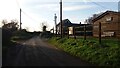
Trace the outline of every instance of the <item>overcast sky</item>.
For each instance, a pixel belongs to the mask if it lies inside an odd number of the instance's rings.
[[[61,0],[0,0],[0,23],[3,19],[7,19],[8,21],[13,19],[17,19],[19,22],[19,8],[23,9],[22,10],[22,28],[27,28],[31,31],[40,31],[41,29],[41,23],[45,23],[49,27],[48,30],[54,27],[54,15],[56,12],[57,18],[57,24],[60,20],[59,19],[60,14],[59,9],[59,1]],[[104,12],[104,11],[108,10],[117,11],[118,9],[118,1],[120,0],[63,0],[63,19],[68,19],[73,23],[77,23],[81,22],[84,23],[84,20],[96,13]]]

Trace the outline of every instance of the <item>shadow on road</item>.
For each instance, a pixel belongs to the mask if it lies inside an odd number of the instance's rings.
[[[76,58],[63,52],[64,51],[61,51],[55,47],[48,44],[44,42],[38,37],[35,37],[31,39],[21,43],[21,44],[13,46],[10,48],[9,49],[6,55],[3,59],[3,66],[93,66],[93,65],[83,61],[78,58]]]

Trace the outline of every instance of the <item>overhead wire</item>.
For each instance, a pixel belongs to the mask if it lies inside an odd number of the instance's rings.
[[[18,0],[16,0],[16,1],[18,8],[22,10],[22,13],[28,17],[29,17],[30,20],[35,20],[33,21],[39,22],[36,20],[31,16],[22,9],[20,5]],[[102,5],[98,3],[94,2],[90,0],[89,0],[90,2],[100,7],[108,10],[108,7]]]
[[[36,20],[24,11],[22,11],[24,15],[25,15],[30,18],[30,19],[35,21],[38,22],[37,20]]]
[[[94,2],[90,0],[89,0],[90,2],[100,7],[105,9],[109,9],[110,10],[109,8],[100,4],[96,2]]]
[[[30,20],[35,20],[33,21],[39,22],[36,20],[24,11],[20,6],[19,2],[20,1],[16,0],[17,5],[19,9],[21,9],[21,12],[28,17],[29,17]]]
[[[18,1],[19,0],[16,0],[16,3],[19,9],[20,9],[20,5]]]

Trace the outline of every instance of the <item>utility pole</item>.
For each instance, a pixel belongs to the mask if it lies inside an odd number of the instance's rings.
[[[63,35],[62,21],[62,0],[60,0],[60,18],[61,30],[61,39]]]
[[[57,36],[57,18],[56,13],[54,17],[55,21],[54,19],[55,23],[56,34]]]
[[[54,26],[53,28],[53,35],[54,33]]]
[[[21,11],[22,11],[20,7],[20,31],[22,29],[21,26],[22,25],[21,20]]]

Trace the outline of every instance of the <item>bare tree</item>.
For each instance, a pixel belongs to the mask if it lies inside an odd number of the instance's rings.
[[[29,27],[25,27],[26,31],[29,31]]]
[[[40,25],[40,29],[43,31],[47,31],[48,26],[47,22],[42,22]]]
[[[101,12],[97,14],[93,14],[92,16],[85,20],[85,23],[88,24],[93,24],[92,20],[96,18],[104,12]]]
[[[2,20],[2,25],[4,25],[8,23],[6,19]]]

